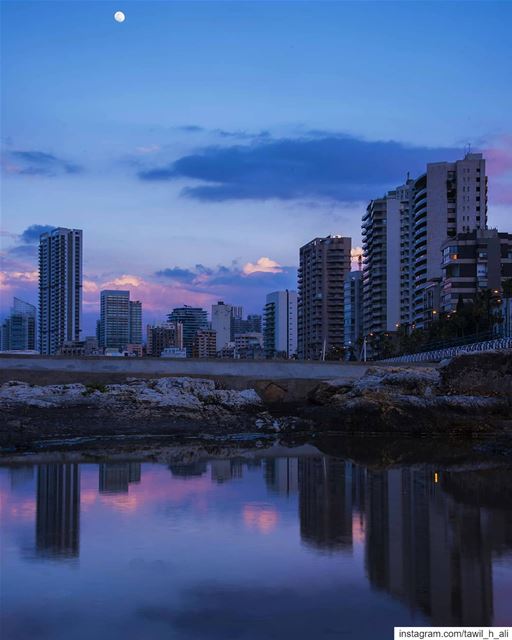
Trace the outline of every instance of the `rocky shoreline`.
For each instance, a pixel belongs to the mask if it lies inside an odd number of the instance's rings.
[[[35,385],[18,381],[10,381],[0,386],[0,448],[5,453],[28,450],[43,446],[81,439],[134,437],[139,438],[168,437],[172,436],[218,438],[240,434],[262,436],[275,434],[294,436],[331,433],[351,435],[364,434],[459,437],[491,436],[503,439],[512,438],[512,353],[499,352],[458,357],[436,368],[375,366],[369,368],[363,377],[351,382],[334,380],[320,382],[299,402],[290,403],[276,402],[265,395],[265,391],[225,389],[212,380],[181,377],[150,379],[130,379],[124,384],[101,384]]]

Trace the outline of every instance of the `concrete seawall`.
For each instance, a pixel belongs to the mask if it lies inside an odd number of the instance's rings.
[[[152,378],[182,376],[199,377],[213,379],[226,388],[236,389],[255,388],[267,402],[294,402],[303,400],[319,381],[333,379],[349,383],[361,378],[368,369],[367,365],[333,362],[268,361],[232,360],[135,358],[107,357],[57,357],[0,355],[0,384],[13,379],[39,385],[52,384],[67,384],[78,382],[85,384],[109,384],[122,383],[131,377]]]
[[[319,380],[333,378],[352,380],[362,377],[368,366],[356,363],[284,361],[181,359],[102,357],[75,357],[15,356],[0,356],[0,367],[5,372],[35,372],[101,373],[134,376],[193,376],[216,377],[240,376],[255,379],[312,379]]]

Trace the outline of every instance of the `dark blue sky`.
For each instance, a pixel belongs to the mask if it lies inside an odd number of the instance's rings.
[[[512,152],[512,47],[511,42],[512,2],[138,2],[82,1],[2,2],[2,137],[3,157],[2,222],[6,292],[3,310],[14,292],[34,300],[35,245],[20,234],[33,225],[59,225],[84,228],[86,315],[95,316],[99,290],[104,284],[128,286],[145,302],[148,319],[157,319],[173,304],[196,302],[207,305],[218,297],[245,304],[249,311],[260,310],[265,292],[294,282],[299,246],[316,236],[331,233],[350,235],[359,243],[359,224],[365,201],[402,182],[407,171],[420,172],[426,161],[460,158],[468,141],[489,158],[490,223],[510,231]],[[115,10],[125,11],[126,21],[120,25],[113,20]]]

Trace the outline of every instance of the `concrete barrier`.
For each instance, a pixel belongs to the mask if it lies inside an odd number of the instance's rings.
[[[74,374],[100,374],[103,379],[107,373],[116,378],[120,375],[137,377],[186,376],[216,378],[242,377],[247,379],[286,380],[294,379],[321,380],[335,378],[349,381],[361,378],[367,370],[367,365],[356,363],[287,361],[267,360],[177,359],[110,357],[64,357],[0,355],[0,367],[3,373],[1,379],[16,378],[16,374],[25,372],[35,374],[39,373],[43,378],[45,373],[56,372]]]

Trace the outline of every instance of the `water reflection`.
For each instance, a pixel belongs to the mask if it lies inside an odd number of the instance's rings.
[[[80,542],[80,472],[78,464],[45,464],[38,467],[37,478],[36,542],[36,551],[39,556],[44,556],[68,558],[78,557]]]
[[[128,493],[130,483],[139,483],[141,480],[141,463],[107,463],[99,465],[99,493],[104,494],[111,494]]]
[[[14,523],[17,518],[35,518],[35,549],[39,558],[77,558],[85,544],[107,559],[114,550],[108,544],[100,549],[90,527],[108,527],[114,536],[132,531],[137,544],[146,539],[155,562],[168,562],[167,553],[172,550],[172,563],[183,557],[184,571],[197,577],[199,589],[211,563],[220,579],[230,570],[230,554],[239,553],[255,576],[261,571],[259,588],[264,590],[290,573],[293,589],[297,589],[295,573],[302,567],[310,580],[321,581],[325,571],[332,571],[330,586],[339,589],[357,576],[368,603],[383,593],[405,606],[403,611],[417,611],[435,626],[492,625],[495,620],[495,589],[501,589],[498,600],[508,596],[493,580],[493,567],[498,557],[508,557],[507,564],[499,566],[512,583],[512,490],[508,471],[439,472],[427,466],[380,470],[370,469],[339,458],[324,456],[257,458],[172,463],[168,466],[119,462],[96,465],[40,464],[34,482],[34,466],[11,467],[5,487],[11,509],[2,513],[2,521]],[[112,500],[95,501],[94,496],[121,494],[132,501],[133,507],[115,516]],[[82,483],[90,526],[80,540],[80,496]],[[235,577],[224,587],[229,590],[241,579],[240,588],[258,578],[248,575]],[[267,555],[255,553],[255,536],[268,540]],[[200,561],[186,555],[192,539]],[[304,553],[318,564],[300,565]],[[35,514],[29,509],[30,491],[35,499]],[[347,571],[341,573],[339,559],[346,563]],[[288,590],[286,607],[292,607]],[[169,545],[171,516],[173,535]],[[275,570],[280,578],[270,578]],[[300,544],[295,546],[293,531]],[[174,569],[168,575],[180,574]]]
[[[350,549],[352,545],[352,465],[336,458],[307,458],[300,460],[299,469],[299,501],[300,529],[302,540],[306,543],[318,548],[329,551]]]

